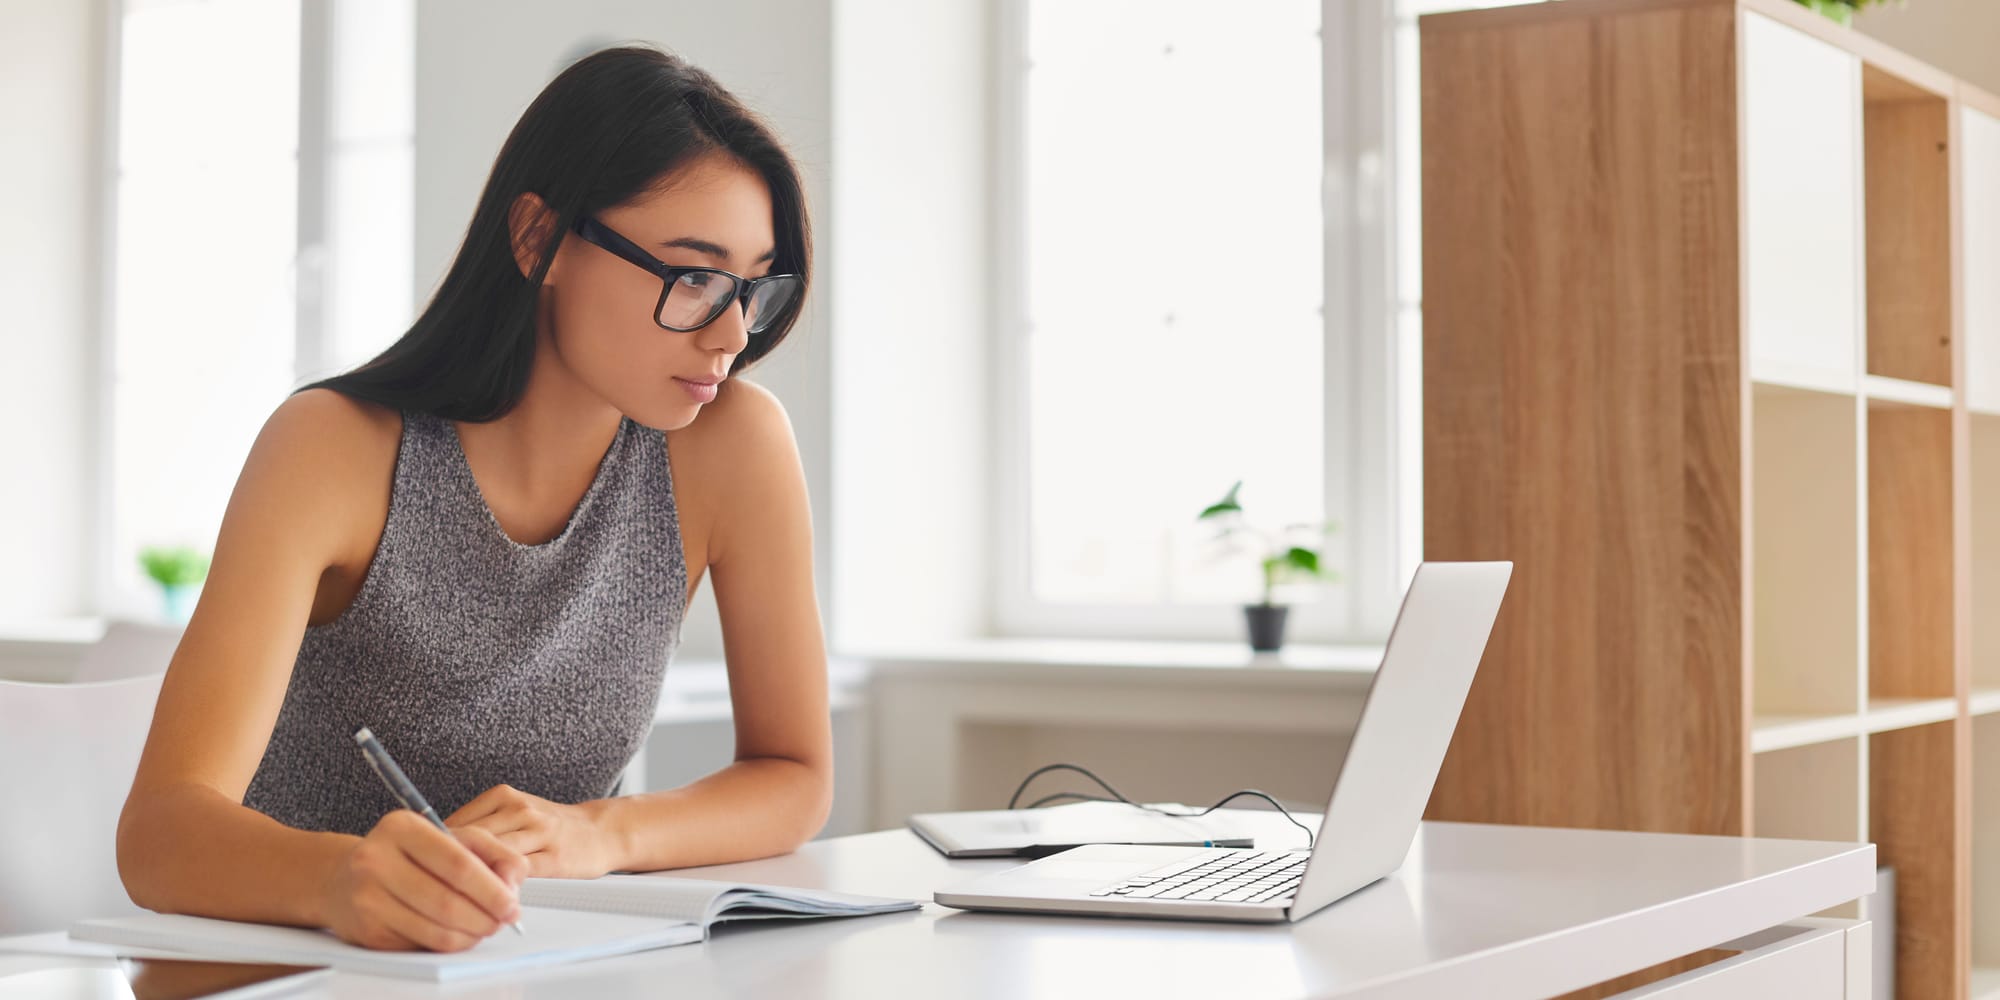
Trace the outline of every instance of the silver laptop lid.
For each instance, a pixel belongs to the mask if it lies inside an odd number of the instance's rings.
[[[1422,563],[1411,582],[1365,700],[1289,916],[1296,920],[1395,870],[1406,857],[1431,794],[1511,576],[1512,562]]]

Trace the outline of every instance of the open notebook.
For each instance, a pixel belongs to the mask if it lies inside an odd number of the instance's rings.
[[[521,889],[523,936],[505,929],[465,951],[454,953],[376,951],[347,944],[326,931],[168,914],[84,920],[71,927],[72,938],[134,948],[163,949],[209,959],[331,966],[344,971],[446,982],[701,941],[715,923],[733,920],[852,916],[918,909],[916,901],[780,887],[643,875],[612,875],[590,880],[528,878]]]

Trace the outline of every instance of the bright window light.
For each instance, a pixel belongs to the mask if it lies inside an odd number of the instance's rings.
[[[1176,0],[1042,0],[1029,3],[1024,121],[1029,573],[1034,600],[1086,604],[1226,604],[1254,596],[1257,568],[1246,558],[1218,559],[1195,515],[1239,478],[1253,519],[1275,524],[1324,520],[1323,165],[1319,4],[1314,0],[1260,3],[1255,17],[1218,17],[1214,5]]]

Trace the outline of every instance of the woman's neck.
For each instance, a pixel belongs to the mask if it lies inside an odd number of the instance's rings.
[[[578,480],[587,485],[616,435],[622,419],[622,412],[577,380],[560,358],[546,331],[538,339],[536,355],[525,390],[517,405],[501,418],[482,424],[458,424],[459,433],[470,461],[477,452],[480,478],[488,489],[534,499],[560,499],[569,495]]]

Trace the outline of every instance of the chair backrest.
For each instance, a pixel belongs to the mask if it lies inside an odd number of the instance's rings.
[[[165,673],[182,635],[181,626],[114,620],[106,623],[101,637],[83,650],[69,679],[77,683],[107,681]]]
[[[117,822],[134,775],[163,678],[158,674],[98,683],[42,684],[0,681],[0,935],[64,929],[78,918],[140,912],[123,889],[114,858]]]

